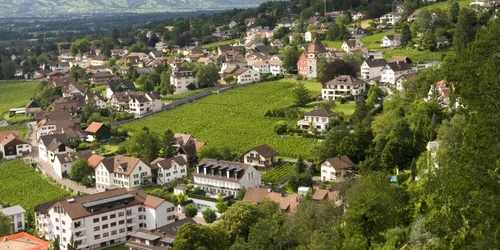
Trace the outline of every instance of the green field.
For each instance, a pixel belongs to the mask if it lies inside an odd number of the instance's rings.
[[[214,88],[205,88],[203,89],[198,89],[182,93],[169,95],[163,96],[162,99],[164,101],[175,101],[184,99],[195,95],[201,93],[210,91]]]
[[[366,37],[361,38],[361,40],[369,50],[374,50],[381,49],[380,45],[381,45],[382,38],[387,35],[393,34],[396,33],[392,30],[388,31],[386,31],[378,33],[373,34],[369,36],[364,36]]]
[[[416,63],[423,62],[438,61],[442,61],[445,55],[454,53],[452,49],[446,49],[442,51],[436,51],[432,52],[428,50],[418,51],[420,50],[409,48],[397,48],[399,49],[394,49],[383,51],[383,55],[386,60],[390,60],[392,56],[405,56],[409,57],[412,61]]]
[[[33,211],[36,205],[43,203],[60,199],[71,196],[70,193],[61,189],[58,184],[54,184],[21,160],[12,160],[0,162],[0,201],[3,203],[7,203],[10,205],[20,205],[27,211]]]
[[[343,50],[342,49],[342,47],[343,41],[328,41],[324,40],[326,41],[322,41],[323,45],[328,48],[334,48],[338,50],[339,51]]]
[[[216,50],[218,46],[225,45],[237,43],[241,39],[234,39],[230,40],[224,40],[202,45],[202,48],[209,50]]]
[[[171,129],[175,132],[184,132],[194,135],[199,141],[203,141],[212,146],[227,146],[235,152],[239,154],[261,144],[267,144],[274,148],[282,156],[296,157],[300,155],[307,156],[314,140],[297,137],[276,135],[273,129],[275,123],[279,120],[284,120],[291,126],[295,126],[298,119],[274,118],[268,118],[264,117],[267,110],[287,107],[293,104],[292,91],[298,81],[287,79],[276,81],[265,82],[242,88],[231,90],[223,93],[210,96],[172,110],[121,125],[121,127],[131,132],[137,131],[146,126],[152,131],[160,135],[167,129]],[[306,87],[317,89],[319,84],[305,81]]]
[[[3,117],[4,114],[7,113],[9,109],[14,108],[20,108],[24,106],[35,94],[36,89],[39,83],[35,81],[8,81],[4,82],[0,82],[0,117]]]
[[[420,10],[426,9],[430,11],[434,10],[438,8],[443,8],[447,9],[447,6],[448,2],[446,1],[442,1],[444,2],[441,2],[434,4],[423,7],[420,8]],[[459,4],[461,8],[464,7],[469,6],[470,3],[474,1],[470,0],[461,1],[459,0]]]
[[[285,179],[297,171],[294,164],[287,163],[278,167],[277,167],[270,171],[262,174],[262,182],[265,183],[281,184]]]
[[[20,132],[20,136],[23,138],[27,139],[29,135],[29,131],[27,126],[24,124],[17,124],[19,125],[14,125],[2,127],[0,127],[0,131],[6,131],[15,130],[19,130]]]
[[[131,248],[125,247],[125,244],[119,244],[121,245],[117,245],[107,248],[103,248],[106,250],[128,250]]]

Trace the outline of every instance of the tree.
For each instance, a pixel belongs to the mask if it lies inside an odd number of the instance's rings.
[[[78,159],[73,162],[73,163],[71,167],[70,173],[69,175],[70,179],[74,180],[78,182],[82,182],[93,174],[93,169],[88,163],[86,159]]]
[[[456,25],[455,32],[453,37],[453,41],[455,52],[458,54],[462,53],[467,47],[469,43],[470,43],[475,39],[476,33],[473,26],[476,22],[476,15],[474,10],[467,8],[462,8],[458,16],[458,20]]]
[[[257,222],[260,216],[259,210],[256,203],[248,201],[240,201],[228,208],[223,218],[219,223],[221,227],[228,235],[230,242],[234,242],[239,236],[244,239],[248,239],[247,238],[253,225]]]
[[[386,12],[382,6],[376,2],[372,2],[369,6],[368,8],[367,15],[368,17],[373,19],[374,18],[378,18],[380,17]]]
[[[170,158],[175,156],[177,152],[177,148],[176,145],[177,143],[173,133],[172,130],[169,129],[165,131],[165,132],[162,139],[162,152],[164,157],[166,158]]]
[[[244,197],[246,193],[246,189],[244,186],[238,191],[236,199],[239,200],[243,200]]]
[[[228,249],[227,242],[223,239],[226,237],[224,232],[214,227],[210,226],[205,226],[197,224],[186,223],[179,228],[175,241],[174,250],[190,250],[197,249],[201,250],[216,249]]]
[[[299,187],[303,186],[308,187],[312,187],[313,182],[312,180],[312,176],[307,170],[306,172],[300,173],[296,173],[290,176],[287,185],[288,189],[289,188],[295,192],[297,191]]]
[[[334,79],[340,75],[350,75],[354,76],[356,73],[356,68],[352,65],[346,61],[341,59],[329,60],[324,59],[320,61],[318,69],[318,80],[323,83],[325,83],[333,79]],[[358,63],[353,60],[353,64]]]
[[[306,164],[305,164],[303,159],[302,156],[299,155],[299,158],[298,158],[296,163],[294,164],[296,169],[297,174],[298,173],[302,173],[305,172],[306,168]]]
[[[196,216],[198,211],[197,210],[197,209],[193,203],[191,203],[187,204],[184,208],[184,213],[186,217],[191,217],[191,218]]]
[[[170,66],[167,70],[162,72],[160,78],[160,94],[164,95],[169,94],[173,94],[173,92],[171,88],[170,75],[171,77],[171,69]]]
[[[226,83],[231,84],[235,82],[236,78],[235,79],[234,75],[230,74],[226,74],[228,75],[224,76],[224,78],[223,78]]]
[[[416,153],[413,142],[413,134],[408,124],[403,120],[399,120],[394,127],[387,137],[387,142],[381,154],[382,163],[386,170],[390,170],[398,166],[401,169],[408,166],[411,162]]]
[[[424,32],[424,35],[421,41],[421,47],[425,49],[428,49],[432,51],[435,47],[435,37],[433,32],[430,29]]]
[[[303,83],[299,82],[293,90],[294,102],[295,105],[300,107],[304,107],[310,100],[310,93]]]
[[[217,212],[221,214],[227,211],[228,207],[224,202],[224,200],[222,196],[218,196],[216,206]]]
[[[274,125],[274,131],[278,134],[283,134],[287,132],[288,126],[286,122],[287,121],[279,120],[281,121],[277,121]]]
[[[0,236],[5,236],[10,234],[11,232],[11,223],[10,216],[4,215],[0,210]]]
[[[79,53],[85,53],[89,52],[91,44],[90,43],[87,38],[81,38],[83,39],[78,39],[71,43],[70,50],[70,52],[73,56]]]
[[[287,72],[297,71],[297,63],[300,57],[300,55],[296,47],[292,46],[291,46],[285,48],[285,55],[283,59],[283,65]]]
[[[1,65],[2,73],[4,79],[9,79],[13,78],[16,72],[16,66],[17,66],[15,62],[13,61],[7,61]]]
[[[60,238],[58,234],[55,239],[52,243],[51,246],[51,250],[60,250]]]
[[[210,146],[205,146],[201,148],[198,154],[198,158],[201,159],[205,158],[218,159],[226,160],[231,161],[235,160],[238,156],[238,155],[234,153],[231,149],[226,146],[221,146],[217,147],[208,145]]]
[[[460,8],[459,4],[457,0],[448,0],[447,4],[448,6],[448,21],[451,23],[457,23],[459,14],[460,14]]]
[[[432,15],[431,14],[427,9],[424,9],[420,11],[420,12],[417,16],[417,18],[415,22],[417,31],[421,33],[423,33],[431,28]]]
[[[205,208],[202,212],[203,217],[206,223],[209,224],[213,223],[217,218],[215,211],[209,208]]]
[[[403,13],[402,15],[404,19],[405,19],[417,9],[420,7],[421,3],[421,1],[419,0],[405,0],[404,3],[404,8]]]
[[[75,243],[73,233],[70,238],[70,240],[68,244],[67,245],[67,250],[77,250],[78,246],[79,245]]]
[[[401,44],[404,46],[408,45],[408,43],[412,41],[412,37],[410,27],[407,23],[404,23],[402,28],[401,35]]]
[[[201,66],[198,70],[196,76],[198,87],[201,88],[211,87],[215,86],[220,78],[219,74],[219,70],[215,64],[206,64],[208,65]]]
[[[157,158],[160,150],[160,143],[156,136],[147,130],[143,130],[134,134],[130,140],[126,144],[126,148],[128,153],[135,157],[140,157],[140,158],[144,157],[150,161],[152,161]]]

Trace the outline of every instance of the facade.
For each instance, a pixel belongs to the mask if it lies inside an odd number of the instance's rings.
[[[396,47],[401,46],[401,36],[398,34],[394,34],[392,35],[387,35],[382,38],[382,42],[381,47],[388,48],[392,48]]]
[[[315,38],[313,42],[309,44],[306,51],[301,56],[297,64],[298,74],[304,77],[312,78],[316,78],[318,74],[319,61],[330,56],[329,52],[326,49],[319,39]]]
[[[39,156],[42,160],[47,161],[51,161],[52,164],[55,159],[55,155],[75,151],[70,146],[70,142],[68,138],[64,135],[56,134],[58,135],[48,135],[40,137],[38,146],[39,150]]]
[[[257,71],[260,74],[269,74],[270,72],[270,66],[268,62],[269,61],[255,61],[252,66],[253,70]]]
[[[3,155],[5,159],[14,159],[19,157],[23,157],[26,154],[31,153],[32,149],[31,144],[27,141],[18,137],[16,134],[11,133],[3,138],[0,138],[0,151]]]
[[[173,180],[182,178],[187,177],[187,171],[188,165],[186,160],[181,156],[170,158],[157,158],[150,164],[152,169],[156,170],[156,184],[163,185],[167,184]]]
[[[391,62],[387,63],[387,65],[382,68],[380,82],[385,83],[391,83],[389,84],[395,85],[397,79],[402,75],[418,72],[416,67],[412,67],[408,62],[404,61],[394,61],[396,62]]]
[[[411,73],[403,75],[400,76],[396,81],[396,89],[401,91],[404,90],[404,83],[406,82],[410,82],[417,83],[418,78],[418,74],[416,71],[415,73]]]
[[[331,118],[337,116],[337,114],[326,109],[320,109],[316,106],[313,110],[309,112],[304,114],[304,119],[299,121],[298,120],[297,126],[300,128],[305,130],[310,129],[315,129],[321,131],[325,131],[328,127],[330,117]]]
[[[186,67],[180,67],[173,70],[170,79],[170,83],[175,86],[175,93],[181,93],[189,91],[188,86],[187,88],[188,85],[193,84],[197,87],[196,75],[196,71]]]
[[[148,163],[141,159],[122,155],[118,155],[113,157],[104,159],[100,161],[95,169],[96,183],[96,189],[102,191],[108,189],[119,187],[130,188],[135,188],[152,182],[152,175],[151,168]]]
[[[90,92],[85,95],[85,102],[88,103],[93,103],[95,108],[102,109],[106,108],[106,102],[104,98],[100,92]]]
[[[359,39],[350,39],[346,41],[342,44],[342,50],[346,52],[346,53],[350,53],[360,49],[363,48],[364,48],[364,43]]]
[[[204,157],[196,167],[196,169],[193,175],[194,181],[193,185],[211,194],[225,196],[232,195],[236,197],[239,190],[244,187],[247,189],[253,187],[258,187],[261,183],[261,174],[253,166],[244,163],[232,162],[206,158]]]
[[[391,12],[386,14],[381,17],[380,18],[381,22],[385,22],[384,21],[388,24],[394,25],[402,19],[401,13],[395,12]]]
[[[283,62],[279,60],[272,60],[268,61],[270,69],[270,73],[274,76],[285,73],[285,70],[283,66]]]
[[[134,117],[140,117],[146,114],[153,112],[157,112],[161,110],[163,103],[159,94],[155,92],[119,92],[114,94],[110,100],[111,105],[114,109],[134,114]]]
[[[10,217],[11,229],[11,233],[17,233],[17,232],[26,230],[25,223],[25,212],[26,212],[21,206],[17,205],[15,206],[9,207],[1,209],[0,210],[0,214],[2,214]]]
[[[260,81],[260,73],[250,68],[243,67],[235,71],[233,74],[236,79],[238,84],[244,84],[249,83],[256,82]]]
[[[87,151],[74,152],[70,152],[58,154],[55,155],[54,160],[52,163],[52,165],[56,173],[59,177],[63,178],[67,177],[70,173],[73,162],[77,160],[78,159],[82,159],[86,160],[92,156],[92,152],[89,150],[85,150]]]
[[[344,97],[348,98],[353,96],[356,101],[360,96],[366,95],[366,83],[362,80],[358,79],[358,78],[347,75],[342,75],[330,81],[323,84],[322,95],[323,100],[335,100],[340,97]]]
[[[60,239],[61,249],[65,249],[72,235],[79,249],[98,249],[109,246],[124,243],[129,235],[131,235],[141,227],[150,230],[175,222],[175,217],[173,204],[162,199],[145,194],[143,190],[129,191],[123,188],[85,196],[81,196],[37,205],[35,209],[37,234],[48,240],[54,240],[58,235]]]
[[[276,156],[279,154],[275,150],[266,144],[255,147],[251,150],[250,150],[243,154],[240,158],[240,162],[244,163],[263,168],[267,170],[275,166],[276,164]]]
[[[45,114],[41,120],[37,123],[36,132],[36,137],[38,141],[41,136],[48,135],[55,131],[61,131],[66,128],[67,130],[71,129],[79,134],[80,132],[83,137],[83,132],[80,126],[80,118],[70,118],[69,111],[65,110],[66,111],[54,112]]]
[[[381,72],[382,68],[388,63],[382,58],[380,59],[368,59],[366,60],[362,63],[360,73],[361,71],[361,79],[367,80],[376,78],[381,76]]]
[[[321,180],[324,182],[342,182],[349,178],[350,178],[354,164],[348,157],[344,155],[345,156],[341,156],[330,158],[321,163]]]
[[[111,98],[115,92],[122,92],[135,91],[136,89],[134,83],[131,81],[126,80],[122,80],[116,81],[118,80],[113,80],[109,82],[106,88],[106,96],[107,98]]]

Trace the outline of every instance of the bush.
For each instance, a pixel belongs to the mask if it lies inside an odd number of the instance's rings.
[[[216,219],[217,217],[215,211],[209,208],[207,208],[202,211],[203,217],[207,224],[213,223]]]
[[[274,126],[274,131],[278,134],[282,134],[286,133],[287,129],[287,125],[288,126],[286,122],[281,120],[277,122],[276,122]]]
[[[198,211],[197,210],[197,209],[194,204],[191,203],[187,205],[184,208],[184,213],[186,216],[187,217],[191,217],[191,218],[196,216]]]
[[[305,173],[295,174],[289,177],[288,184],[287,184],[289,188],[293,190],[295,192],[297,192],[298,188],[301,186],[311,187],[313,183],[311,174],[308,172],[303,172]]]

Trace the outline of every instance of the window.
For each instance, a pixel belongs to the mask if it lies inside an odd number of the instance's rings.
[[[59,227],[57,225],[56,228],[57,232],[59,229]]]
[[[112,219],[116,218],[116,214],[111,214],[110,217],[110,219]]]
[[[119,212],[118,215],[120,217],[124,216],[124,212]]]
[[[67,241],[66,237],[63,237],[63,242],[66,242]]]
[[[132,214],[132,209],[131,211],[130,209],[126,211],[127,216]]]
[[[108,224],[104,224],[103,226],[102,224],[102,229],[107,229],[108,228]]]
[[[94,231],[99,231],[100,229],[99,225],[98,227],[97,225],[95,228],[94,226]]]
[[[172,212],[176,209],[173,207],[169,207],[171,208],[167,208],[167,212]]]
[[[63,226],[64,224],[65,226],[65,221],[64,220],[61,221]]]
[[[110,236],[109,235],[109,233],[107,232],[105,233],[103,233],[103,238],[106,237]]]
[[[139,165],[139,171],[143,170],[142,169],[141,165],[140,167]]]
[[[119,228],[119,233],[124,233],[125,231],[124,227],[123,229],[122,227],[120,230]]]
[[[104,221],[105,221],[109,218],[106,216],[104,216],[101,218],[103,222]]]
[[[55,218],[55,222],[59,222],[59,219],[57,218]],[[13,219],[13,218],[12,217],[12,219]]]
[[[66,233],[66,230],[64,229],[62,230],[63,231],[63,233]],[[19,225],[19,224],[18,224]],[[18,226],[19,227],[19,226]]]
[[[129,232],[133,231],[133,227],[127,227],[127,231]]]
[[[95,235],[94,238],[96,240],[100,239],[100,235],[98,234],[99,235]]]
[[[137,174],[135,174],[134,177],[136,179],[140,176]]]
[[[115,231],[114,229],[112,232],[111,230],[111,235],[116,235],[117,233],[116,229]]]
[[[98,223],[99,222],[99,218],[94,218],[93,221],[94,223]]]
[[[133,221],[132,219],[127,219],[127,224],[131,224]]]
[[[112,227],[114,227],[118,224],[116,222],[112,222],[110,225]]]
[[[124,220],[120,220],[118,224],[121,225],[125,223],[125,221]]]

